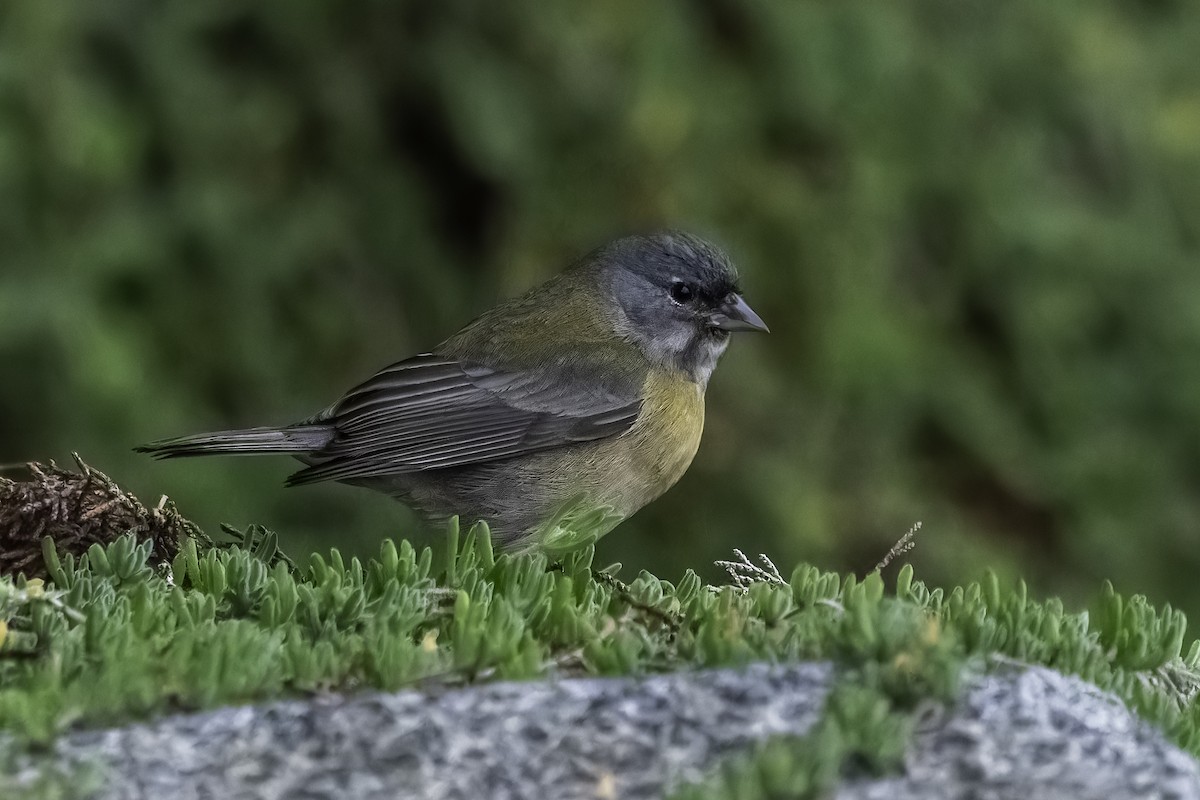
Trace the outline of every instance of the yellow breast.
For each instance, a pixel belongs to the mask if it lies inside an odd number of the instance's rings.
[[[702,387],[678,373],[653,372],[643,386],[643,401],[641,413],[631,428],[621,436],[629,463],[629,473],[621,482],[626,483],[627,493],[637,504],[629,513],[656,498],[678,481],[690,464],[699,446],[704,424],[704,393]]]
[[[643,384],[643,401],[639,416],[627,432],[580,446],[549,451],[529,480],[541,486],[552,499],[542,524],[536,527],[530,540],[549,552],[566,551],[597,538],[674,485],[688,468],[699,446],[704,420],[704,389],[681,374],[651,374]]]

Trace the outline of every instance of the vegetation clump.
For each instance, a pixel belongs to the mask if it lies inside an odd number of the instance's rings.
[[[72,725],[112,724],[135,716],[318,691],[456,684],[493,678],[529,679],[552,675],[620,675],[766,661],[832,659],[892,710],[905,712],[930,699],[951,699],[965,666],[1014,661],[1057,668],[1115,692],[1190,751],[1200,752],[1196,713],[1191,703],[1200,646],[1183,652],[1185,621],[1178,610],[1153,608],[1141,597],[1124,598],[1106,586],[1096,615],[1066,612],[1058,601],[1032,601],[1021,584],[1005,589],[994,576],[948,592],[927,588],[904,566],[890,592],[877,572],[861,580],[800,565],[785,579],[779,575],[722,587],[706,586],[691,570],[674,584],[644,572],[625,585],[606,570],[593,570],[593,550],[586,548],[554,564],[539,554],[495,554],[485,527],[477,526],[461,541],[455,524],[444,553],[386,541],[375,559],[346,561],[335,549],[296,567],[280,557],[272,534],[252,528],[237,545],[202,547],[189,538],[168,566],[154,567],[152,542],[126,534],[107,545],[93,544],[84,555],[60,554],[50,538],[43,543],[49,580],[0,577],[0,727],[28,740],[45,741]],[[863,761],[880,767],[892,762],[893,736],[866,751]],[[870,717],[883,712],[864,700],[835,693],[836,702]]]
[[[209,542],[197,527],[182,517],[165,497],[154,508],[147,508],[133,495],[123,490],[105,474],[85,463],[77,454],[72,454],[79,471],[65,469],[53,464],[27,464],[28,479],[19,481],[0,477],[0,574],[24,574],[28,577],[47,577],[41,551],[41,538],[50,537],[60,551],[80,556],[94,544],[106,544],[122,532],[134,532],[140,539],[151,541],[151,556],[157,560],[171,560],[188,536]]]
[[[831,660],[840,666],[823,718],[808,736],[772,742],[722,773],[725,788],[742,798],[749,782],[770,796],[775,786],[799,797],[822,791],[845,774],[886,772],[899,766],[918,710],[954,698],[964,675],[999,664],[1042,665],[1080,677],[1116,694],[1190,753],[1200,754],[1200,714],[1193,703],[1200,665],[1200,643],[1184,648],[1186,621],[1177,609],[1152,607],[1142,596],[1123,597],[1106,584],[1094,612],[1068,613],[1059,600],[1031,600],[1023,583],[1003,587],[995,576],[948,591],[925,586],[905,564],[889,590],[878,569],[861,579],[801,564],[785,576],[764,556],[761,568],[737,551],[737,561],[724,562],[734,583],[710,587],[692,570],[673,583],[643,571],[627,584],[618,578],[619,564],[596,570],[591,546],[555,562],[542,554],[497,554],[484,524],[461,535],[454,521],[441,551],[385,540],[376,558],[347,560],[335,549],[296,565],[279,551],[276,535],[254,525],[225,545],[185,535],[171,558],[163,560],[159,542],[138,528],[78,553],[47,535],[40,542],[40,565],[0,580],[0,742],[44,744],[71,727],[109,725],[152,714],[321,692],[457,685],[484,680],[583,675],[630,675],[766,661]]]

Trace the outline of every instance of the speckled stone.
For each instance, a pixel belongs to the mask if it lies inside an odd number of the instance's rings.
[[[904,776],[849,784],[836,794],[837,800],[897,800],[903,798],[993,800],[1186,800],[1200,797],[1200,769],[1194,759],[1166,741],[1160,732],[1131,715],[1120,701],[1084,682],[1046,669],[1030,669],[978,680],[960,703],[923,723],[909,751]]]
[[[75,733],[60,739],[49,757],[66,770],[97,762],[107,765],[103,787],[93,798],[205,800],[232,798],[427,798],[437,800],[492,798],[658,798],[670,784],[702,778],[724,757],[772,735],[804,733],[817,719],[834,672],[826,663],[674,673],[637,679],[578,679],[522,683],[496,683],[432,693],[363,694],[180,715],[118,729]],[[1129,714],[1119,702],[1082,682],[1046,670],[1034,669],[976,679],[956,706],[926,718],[912,744],[903,776],[847,783],[835,796],[840,800],[966,799],[999,800],[1163,798],[1200,800],[1200,772],[1195,761]],[[40,757],[23,755],[15,786],[34,780]]]

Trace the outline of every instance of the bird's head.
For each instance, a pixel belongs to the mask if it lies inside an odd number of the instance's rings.
[[[768,331],[766,323],[747,305],[738,288],[736,271],[727,257],[713,245],[692,235],[676,231],[622,238],[599,250],[590,260],[615,308],[617,333],[638,346],[653,363],[687,373],[696,382],[705,385],[733,331]]]

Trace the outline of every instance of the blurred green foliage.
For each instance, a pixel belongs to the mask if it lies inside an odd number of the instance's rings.
[[[146,439],[207,429],[291,421],[314,412],[384,364],[433,345],[501,297],[520,292],[610,236],[664,226],[684,227],[719,240],[741,265],[748,296],[774,333],[737,339],[710,387],[708,430],[696,462],[679,486],[600,543],[601,555],[669,575],[725,557],[733,546],[865,572],[916,519],[926,523],[912,558],[932,583],[957,583],[989,566],[1073,597],[1102,577],[1200,613],[1200,155],[1200,7],[1177,0],[1078,2],[751,3],[726,0],[576,4],[331,0],[65,1],[0,5],[0,462],[63,458],[74,449],[149,501],[164,491],[202,525],[268,523],[295,553],[333,544],[359,554],[411,529],[412,520],[390,500],[348,487],[279,488],[293,464],[283,459],[155,463],[128,450]]]

